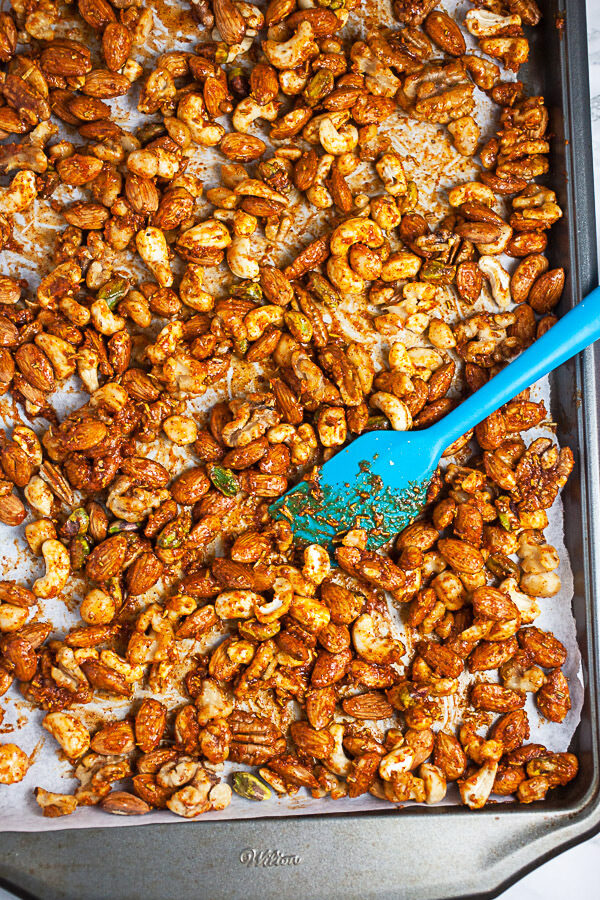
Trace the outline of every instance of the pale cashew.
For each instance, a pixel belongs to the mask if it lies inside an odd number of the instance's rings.
[[[329,555],[325,548],[316,544],[311,544],[305,548],[303,555],[303,564],[302,573],[303,577],[313,582],[319,586],[330,573],[331,567],[331,563]]]
[[[215,612],[220,619],[249,618],[253,613],[254,606],[263,600],[262,596],[250,590],[230,590],[221,593],[217,596],[214,602]]]
[[[195,703],[197,710],[197,718],[200,726],[207,724],[212,718],[225,718],[231,714],[234,705],[232,695],[227,687],[210,678],[205,678],[202,683],[202,687],[200,693],[195,699]]]
[[[188,818],[194,818],[209,810],[211,806],[208,796],[208,789],[204,790],[192,785],[188,785],[173,793],[166,802],[167,807],[175,814],[181,817]]]
[[[159,333],[154,344],[150,345],[146,348],[146,355],[151,362],[156,365],[164,362],[175,352],[183,337],[183,322],[176,320],[167,324]]]
[[[51,517],[54,507],[54,500],[52,492],[44,480],[39,475],[34,475],[24,489],[24,495],[27,502],[35,514],[44,517]]]
[[[81,756],[90,748],[90,734],[87,728],[73,715],[62,712],[50,712],[44,718],[42,725],[57,741],[67,756],[71,759],[76,759]]]
[[[77,368],[78,374],[86,389],[89,394],[92,394],[99,389],[99,374],[98,374],[99,360],[98,353],[90,348],[81,348],[77,354]]]
[[[365,76],[365,83],[369,92],[377,96],[394,97],[400,85],[400,81],[389,67],[383,64],[374,54],[368,45],[363,42],[356,42],[351,49],[351,57],[354,63],[353,69]]]
[[[107,382],[106,384],[94,391],[90,398],[90,406],[94,408],[99,408],[104,409],[113,413],[117,413],[125,407],[129,398],[126,390],[120,385],[114,382]]]
[[[187,306],[200,312],[208,312],[214,307],[214,297],[203,289],[204,267],[193,263],[189,263],[184,273],[180,284],[179,291],[181,301]]]
[[[34,467],[39,467],[43,461],[43,453],[41,444],[38,437],[32,429],[26,426],[18,425],[13,429],[12,440],[20,446]]]
[[[376,169],[382,182],[387,192],[393,196],[406,194],[408,185],[401,157],[393,150],[382,154],[375,164]]]
[[[501,665],[500,672],[503,685],[507,688],[518,691],[535,693],[541,688],[546,681],[546,677],[543,671],[539,666],[535,665],[525,667],[516,659],[514,658]]]
[[[425,801],[428,805],[440,802],[445,798],[447,790],[447,785],[446,778],[442,770],[436,765],[429,763],[423,763],[419,769],[419,776],[423,780],[425,789]]]
[[[321,121],[319,127],[319,140],[324,150],[328,153],[337,156],[352,152],[357,145],[358,141],[358,132],[355,126],[351,124],[347,124],[338,130],[334,125],[330,117],[326,116]]]
[[[487,10],[481,9],[470,10],[465,17],[464,23],[468,31],[474,36],[478,38],[487,37],[492,37],[499,34],[506,33],[505,29],[515,28],[519,28],[521,24],[521,18],[518,14],[510,15],[499,15]]]
[[[248,312],[244,319],[248,340],[254,341],[260,338],[268,326],[274,325],[279,326],[283,325],[284,319],[284,309],[276,305],[266,304]]]
[[[395,228],[400,224],[402,218],[402,214],[396,203],[391,195],[381,195],[381,196],[371,199],[369,204],[370,216],[384,231],[390,231]]]
[[[473,117],[467,115],[459,118],[451,122],[447,125],[448,130],[452,136],[454,145],[457,151],[462,155],[468,157],[475,155],[481,134],[479,126]]]
[[[113,313],[105,299],[96,299],[90,308],[92,321],[96,329],[103,335],[110,336],[124,329],[126,323],[124,318]]]
[[[443,363],[443,359],[440,353],[433,349],[421,347],[413,347],[408,349],[407,354],[413,366],[419,369],[434,371],[440,367]]]
[[[384,236],[380,227],[369,219],[362,217],[353,217],[340,224],[331,235],[330,249],[333,256],[346,256],[351,246],[356,243],[363,243],[373,249],[381,246],[384,242]]]
[[[7,188],[0,188],[0,214],[5,215],[11,215],[23,211],[31,206],[37,196],[36,175],[33,171],[27,170],[22,170],[16,173],[16,174]]]
[[[385,282],[391,282],[416,277],[420,269],[423,262],[421,258],[415,254],[405,250],[401,250],[391,254],[383,264],[381,272],[381,280]]]
[[[387,781],[391,780],[394,773],[398,773],[409,772],[413,766],[415,755],[414,749],[406,743],[402,743],[401,745],[396,747],[381,759],[379,767],[379,773],[382,778]]]
[[[376,610],[371,613],[364,613],[357,618],[352,628],[352,641],[357,652],[365,661],[380,664],[387,664],[397,661],[403,650],[402,644],[392,637],[389,620]]]
[[[107,506],[116,518],[133,523],[138,522],[145,518],[163,502],[169,499],[170,495],[167,490],[149,490],[135,485],[134,480],[127,476],[121,475],[114,481],[107,499]]]
[[[402,431],[409,431],[412,427],[412,416],[406,404],[401,400],[392,394],[380,391],[373,394],[370,398],[370,404],[384,413],[389,420],[393,430]]]
[[[194,777],[198,769],[199,763],[191,757],[187,756],[182,756],[177,759],[166,763],[161,767],[157,773],[156,778],[157,783],[162,787],[167,788],[178,788],[190,782]]]
[[[490,290],[495,301],[500,308],[505,308],[509,306],[511,302],[510,281],[510,275],[496,258],[492,256],[481,256],[478,262],[478,267],[488,280],[490,284]]]
[[[100,661],[105,665],[122,675],[128,683],[132,684],[141,680],[145,673],[143,665],[133,665],[111,650],[102,650],[100,654]]]
[[[235,276],[244,279],[253,280],[258,278],[260,274],[260,266],[257,257],[258,255],[259,259],[261,254],[257,252],[255,244],[251,241],[249,237],[242,235],[235,235],[232,240],[231,244],[226,251],[228,264],[231,271]]]
[[[47,355],[51,362],[57,379],[62,380],[71,376],[76,370],[75,349],[73,345],[67,341],[57,336],[44,332],[35,336],[34,341],[37,346]]]
[[[234,191],[235,195],[252,196],[259,197],[268,200],[287,205],[289,201],[285,195],[278,192],[260,180],[251,178],[246,178],[235,186]]]
[[[168,358],[163,367],[163,375],[169,385],[169,390],[180,395],[198,395],[204,393],[205,389],[204,383],[207,376],[206,368],[202,361],[190,357],[182,353]]]
[[[309,22],[303,21],[289,40],[280,42],[269,40],[262,42],[262,49],[270,63],[277,69],[293,69],[297,68],[310,57],[319,53],[318,45],[313,40],[314,35],[312,27]]]
[[[60,264],[42,279],[37,289],[37,299],[41,307],[46,308],[54,304],[58,296],[62,298],[69,295],[75,291],[82,279],[82,269],[74,260],[68,260]]]
[[[253,122],[258,119],[263,119],[272,122],[278,117],[279,106],[276,101],[271,101],[266,104],[261,105],[250,95],[239,102],[233,114],[232,121],[234,130],[241,133],[247,133]]]
[[[334,739],[334,748],[324,762],[328,769],[338,776],[345,777],[349,774],[351,766],[351,761],[346,755],[343,748],[344,726],[339,723],[333,723],[326,729]]]
[[[483,766],[467,778],[461,779],[458,783],[461,799],[463,803],[472,809],[478,809],[484,806],[492,790],[498,767],[498,762],[486,762]]]
[[[500,233],[496,240],[486,244],[476,244],[475,246],[480,254],[493,255],[501,254],[505,251],[512,236],[514,230],[507,224],[505,223],[500,226],[499,225]]]
[[[27,621],[30,611],[26,608],[19,607],[6,603],[0,603],[0,633],[19,631]]]
[[[222,810],[226,808],[231,803],[232,795],[232,790],[230,786],[224,782],[220,782],[211,788],[209,794],[210,808],[215,811]]]
[[[194,420],[187,416],[179,415],[174,415],[166,418],[163,423],[163,430],[166,435],[171,441],[179,446],[185,446],[193,443],[197,440],[198,434],[198,429]]]
[[[158,228],[151,226],[136,233],[136,245],[139,255],[154,275],[161,287],[170,287],[173,283],[173,275],[169,262],[169,249],[163,232]]]
[[[29,523],[25,527],[25,537],[31,550],[34,555],[41,555],[41,548],[43,543],[49,539],[56,538],[56,529],[53,522],[50,518],[41,518]]]
[[[292,585],[288,579],[280,576],[276,578],[273,587],[273,597],[271,601],[256,602],[254,606],[254,614],[260,622],[267,623],[275,621],[285,615],[289,610],[293,599],[294,593]]]
[[[192,250],[196,247],[203,249],[209,248],[214,249],[226,249],[231,243],[231,236],[226,226],[222,223],[214,219],[208,219],[185,231],[178,240],[178,244],[184,248]]]
[[[348,262],[347,257],[343,256],[331,256],[327,262],[327,273],[330,280],[339,291],[343,294],[359,294],[364,292],[366,285],[365,281],[353,271]]]
[[[328,177],[335,158],[329,154],[324,154],[318,161],[317,169],[313,183],[306,191],[306,196],[310,203],[319,209],[325,209],[333,206],[333,199],[325,185],[325,181]]]
[[[68,551],[62,543],[54,538],[44,542],[41,549],[46,566],[46,574],[34,582],[32,589],[36,596],[44,599],[57,596],[60,591],[64,588],[68,580],[70,572],[70,560]]]
[[[304,68],[298,69],[287,69],[279,70],[278,74],[278,78],[281,90],[286,96],[297,96],[305,89],[309,79],[308,73]]]
[[[326,119],[332,122],[336,129],[340,129],[350,118],[350,110],[341,110],[341,111],[325,113],[315,116],[305,125],[302,131],[302,137],[309,143],[315,145],[319,145],[320,141],[319,134],[321,122]]]
[[[492,207],[495,201],[495,196],[493,190],[480,182],[468,182],[452,189],[449,193],[448,197],[450,205],[454,207],[458,207],[467,202],[477,202],[482,203],[488,207]]]
[[[404,343],[400,342],[394,342],[390,348],[388,359],[390,369],[395,370],[402,371],[409,375],[414,374],[415,367],[411,361]]]
[[[83,621],[92,625],[109,624],[113,620],[117,610],[115,599],[111,595],[97,588],[89,592],[81,602],[79,612]]]

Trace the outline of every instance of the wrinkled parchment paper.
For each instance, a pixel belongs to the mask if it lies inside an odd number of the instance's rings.
[[[45,713],[26,702],[15,685],[0,701],[5,714],[0,730],[4,741],[16,742],[35,760],[21,784],[0,787],[0,831],[35,831],[196,821],[177,818],[168,811],[155,811],[143,817],[114,816],[92,807],[79,808],[73,815],[54,819],[44,819],[32,793],[36,786],[62,793],[71,792],[79,783],[71,777],[72,767],[52,737],[40,727]],[[566,751],[579,721],[583,699],[581,664],[572,612],[573,578],[563,538],[564,527],[563,508],[559,497],[550,513],[546,539],[557,548],[561,561],[558,571],[563,586],[557,597],[538,600],[542,611],[535,624],[545,630],[551,630],[567,647],[568,657],[564,671],[570,684],[572,709],[560,725],[543,721],[528,694],[527,710],[531,728],[530,741],[544,744],[554,751]],[[458,155],[448,143],[445,128],[412,121],[400,114],[385,122],[394,147],[404,156],[407,174],[419,184],[420,210],[433,222],[444,213],[447,188],[470,179],[474,171],[473,164]],[[202,815],[201,820],[245,819],[256,817],[390,810],[390,804],[367,795],[351,800],[313,800],[303,788],[296,796],[250,803],[234,794],[231,805],[224,811]],[[21,217],[15,235],[23,244],[23,254],[3,253],[0,271],[25,277],[33,288],[48,268],[53,237],[65,225],[41,202]],[[188,11],[187,0],[154,0],[155,24],[149,45],[136,57],[150,69],[151,59],[167,49],[192,50],[199,37]],[[43,573],[43,560],[32,559],[23,539],[23,526],[17,530],[0,524],[0,577],[18,579],[27,585]],[[80,621],[76,610],[86,590],[82,580],[74,577],[61,598],[39,602],[39,619],[52,621],[57,637]],[[283,248],[259,247],[271,262],[287,264],[292,251],[308,242],[307,232],[319,232],[318,219],[294,210],[295,220],[292,233]],[[348,339],[363,340],[371,347],[375,358],[387,349],[379,336],[365,332],[356,297],[347,299],[339,316]],[[92,729],[103,716],[122,718],[131,704],[117,700],[109,703],[98,702],[73,711]],[[246,368],[190,405],[195,410],[207,409],[224,396],[231,396],[254,375]],[[189,169],[202,175],[206,188],[218,185],[218,166],[224,159],[217,152],[201,150],[192,161]],[[461,719],[461,705],[472,677],[465,674],[457,697],[446,698],[445,719],[434,727],[453,728]],[[74,382],[51,399],[60,416],[88,400]],[[495,112],[485,95],[476,89],[477,117],[484,135],[493,133]],[[120,124],[131,129],[140,121],[134,104],[127,108],[125,97],[112,102]],[[0,416],[8,431],[17,420],[20,413],[6,397],[0,399]],[[361,14],[366,27],[382,15],[376,0],[368,0]],[[352,189],[370,191],[364,164],[351,177]],[[533,400],[543,399],[551,410],[549,385],[546,379],[534,388]],[[443,6],[461,20],[471,4],[449,0]],[[168,460],[174,474],[186,467],[185,453],[176,450]],[[409,346],[424,343],[418,336],[404,329],[395,337]],[[449,291],[446,307],[441,314],[450,322],[458,309]],[[540,435],[553,436],[553,431],[549,427],[532,430],[525,435],[528,442]],[[171,694],[160,699],[175,707],[187,702],[183,696]],[[391,606],[399,637],[403,637],[402,613]],[[458,794],[453,784],[443,804],[457,804]],[[472,309],[496,309],[489,298],[479,301]],[[61,187],[55,196],[62,202],[76,198]],[[224,779],[231,770],[246,767],[228,764],[220,771]],[[208,286],[216,291],[222,278],[219,272]],[[387,3],[383,14],[387,24],[392,24]],[[489,676],[493,681],[496,673],[479,673],[478,678]],[[126,790],[126,781],[115,786]],[[123,261],[131,269],[131,258]],[[509,268],[515,261],[503,261]]]

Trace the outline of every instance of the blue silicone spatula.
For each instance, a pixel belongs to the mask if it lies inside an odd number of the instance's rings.
[[[385,430],[369,432],[357,438],[320,468],[314,481],[302,481],[269,507],[273,518],[288,518],[296,537],[308,542],[329,545],[335,536],[357,527],[366,529],[369,536],[368,546],[373,549],[385,543],[418,515],[425,502],[427,490],[444,451],[448,446],[521,391],[600,338],[600,288],[597,288],[511,363],[441,420],[426,429],[406,432]]]

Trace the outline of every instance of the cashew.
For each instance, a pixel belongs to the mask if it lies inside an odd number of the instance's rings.
[[[396,747],[381,759],[379,767],[379,773],[382,778],[387,781],[391,780],[394,773],[401,773],[410,771],[413,765],[415,755],[413,747],[403,743]]]
[[[424,763],[420,766],[419,775],[424,782],[425,790],[425,803],[432,804],[440,802],[445,798],[447,790],[446,778],[442,770],[436,765],[429,763]]]
[[[330,117],[326,116],[321,121],[319,127],[319,140],[324,150],[329,154],[335,156],[339,156],[353,151],[358,142],[358,132],[355,126],[351,124],[347,124],[338,130],[334,125]]]
[[[31,550],[34,555],[41,555],[41,548],[43,543],[49,539],[56,538],[56,529],[53,522],[50,518],[41,518],[29,523],[25,527],[25,538]]]
[[[189,229],[182,233],[179,239],[178,244],[186,249],[195,249],[193,247],[217,249],[226,249],[231,243],[231,236],[226,226],[214,219],[208,219]]]
[[[88,348],[81,348],[77,354],[77,368],[78,374],[85,388],[90,395],[99,389],[99,377],[98,373],[99,359],[97,352]]]
[[[226,808],[231,803],[232,795],[232,788],[227,784],[222,782],[212,787],[209,793],[210,808],[215,811],[222,810]]]
[[[321,142],[319,136],[321,123],[325,120],[329,120],[338,131],[350,118],[350,110],[341,110],[341,111],[325,113],[315,116],[306,124],[302,131],[302,136],[307,142],[316,146]]]
[[[370,399],[370,404],[383,412],[389,420],[393,430],[404,431],[410,430],[412,426],[412,417],[408,408],[404,402],[392,394],[380,391],[373,394]]]
[[[508,33],[504,29],[519,28],[521,24],[521,18],[518,14],[510,15],[499,15],[484,9],[469,10],[465,17],[464,22],[466,28],[472,35],[478,38],[487,37],[491,37],[499,34]]]
[[[66,585],[70,572],[70,561],[69,554],[65,546],[59,541],[55,539],[49,539],[42,544],[42,553],[46,566],[46,574],[35,581],[32,587],[33,591],[37,597],[44,598],[55,597]]]
[[[442,365],[443,359],[441,355],[435,350],[419,347],[412,347],[407,351],[409,359],[414,367],[427,370],[434,371]]]
[[[380,227],[369,219],[362,217],[355,217],[346,220],[335,229],[331,237],[330,248],[332,256],[346,256],[351,246],[356,243],[363,243],[373,249],[381,246],[384,242],[384,236]]]
[[[18,425],[13,429],[12,440],[20,446],[34,467],[40,467],[43,461],[43,453],[41,444],[38,437],[32,429],[26,426]]]
[[[230,590],[220,593],[216,598],[214,603],[216,615],[221,619],[248,618],[253,614],[254,606],[262,601],[261,595],[249,590]]]
[[[151,226],[136,233],[136,245],[139,255],[154,275],[161,287],[170,287],[173,283],[173,275],[170,268],[169,259],[169,249],[163,232],[158,228]]]
[[[108,382],[93,392],[90,399],[90,406],[94,408],[98,408],[106,410],[113,413],[117,413],[125,407],[129,399],[126,390],[120,385],[114,382]]]
[[[364,613],[357,618],[352,629],[352,641],[357,652],[365,661],[380,664],[386,664],[397,661],[403,651],[402,644],[393,638],[390,632],[390,625],[387,619],[379,612],[375,610],[371,613]]]
[[[228,688],[216,681],[210,678],[205,678],[202,683],[202,688],[195,700],[198,722],[201,727],[209,722],[212,718],[225,718],[230,715],[233,710],[233,698]]]
[[[313,582],[319,586],[329,574],[331,569],[331,563],[329,555],[325,548],[316,544],[311,544],[305,548],[303,555],[303,564],[302,573],[303,577]]]
[[[303,68],[298,69],[288,69],[280,70],[278,74],[278,78],[281,90],[286,96],[296,96],[304,90],[308,82],[308,74]]]
[[[73,715],[62,712],[50,712],[44,718],[42,725],[57,741],[67,756],[73,760],[81,756],[90,748],[90,734],[87,728]]]
[[[402,342],[394,342],[390,349],[388,359],[389,365],[392,370],[397,370],[405,372],[408,374],[413,374],[415,368],[409,357],[406,347]]]
[[[394,151],[389,151],[382,154],[375,165],[377,171],[382,181],[387,192],[393,196],[406,194],[408,185],[401,157]]]
[[[189,263],[183,275],[179,289],[179,295],[182,302],[187,306],[200,312],[208,312],[214,307],[214,298],[209,293],[202,289],[203,284],[204,268],[193,263]]]
[[[543,686],[546,681],[546,677],[542,669],[536,665],[525,667],[517,660],[513,658],[502,665],[500,671],[503,685],[507,688],[518,691],[535,693]]]
[[[194,818],[210,809],[210,803],[208,799],[208,788],[204,790],[192,785],[187,786],[173,793],[166,802],[167,807],[175,814],[181,817],[190,818]]]
[[[289,203],[288,198],[258,179],[246,178],[238,183],[234,189],[235,195],[252,196],[258,197],[286,205]]]
[[[384,231],[390,231],[398,226],[402,220],[402,215],[395,201],[391,195],[381,195],[381,196],[371,199],[369,204],[370,216]]]
[[[163,424],[163,430],[167,436],[171,441],[179,446],[183,446],[195,443],[198,436],[198,429],[196,423],[190,417],[179,415],[174,415],[166,418]]]
[[[51,517],[54,507],[54,501],[52,492],[44,480],[39,475],[34,475],[24,489],[24,496],[34,513],[42,517]]]
[[[327,260],[327,274],[330,280],[339,291],[343,294],[359,294],[364,292],[366,285],[365,281],[354,272],[345,256],[332,256]]]
[[[489,281],[492,295],[495,301],[500,308],[506,308],[511,304],[510,277],[508,273],[494,256],[481,256],[478,262],[478,266],[481,271]]]
[[[344,726],[339,723],[333,723],[326,729],[334,739],[334,747],[330,754],[324,761],[327,768],[338,776],[345,777],[349,774],[351,766],[351,761],[346,755],[343,748]]]
[[[125,678],[127,682],[132,684],[141,680],[145,673],[143,665],[133,665],[111,650],[102,650],[100,654],[100,661],[109,668],[113,669]]]
[[[42,279],[37,289],[37,300],[44,309],[56,303],[57,297],[62,298],[71,294],[76,290],[82,279],[82,271],[79,265],[73,260],[68,260],[60,264]]]
[[[404,279],[413,278],[418,274],[422,264],[422,259],[415,254],[405,250],[400,250],[391,254],[383,264],[380,279],[385,282],[390,282]]]
[[[57,379],[62,380],[71,376],[76,370],[75,347],[70,343],[57,336],[43,332],[35,336],[34,343],[49,357]]]
[[[241,235],[235,235],[232,240],[231,244],[227,250],[227,262],[232,273],[239,278],[253,280],[258,278],[260,274],[260,266],[257,259],[261,254],[257,252],[255,245],[248,237]]]
[[[486,762],[483,766],[467,778],[459,780],[458,785],[462,802],[471,809],[478,809],[484,806],[492,790],[498,767],[498,762]]]
[[[448,130],[452,136],[455,148],[462,155],[468,157],[475,155],[480,137],[480,127],[472,116],[463,116],[447,124]]]
[[[92,589],[81,602],[79,612],[83,621],[91,625],[109,624],[113,620],[117,610],[115,600],[111,595],[100,589]]]
[[[287,41],[277,42],[270,40],[262,42],[262,49],[270,63],[277,69],[296,69],[309,57],[318,55],[319,51],[318,45],[313,40],[313,29],[309,22],[303,21],[298,27],[292,36]]]
[[[458,207],[467,202],[480,202],[487,206],[492,207],[495,201],[495,196],[493,191],[485,185],[479,182],[468,182],[452,189],[449,193],[448,197],[450,205],[454,207]]]
[[[21,212],[30,207],[37,196],[36,175],[33,171],[27,170],[22,170],[16,173],[16,174],[7,188],[0,188],[0,214],[5,215],[12,215],[15,213]]]
[[[199,764],[196,760],[188,756],[182,756],[177,759],[166,763],[160,768],[156,776],[156,781],[161,787],[168,788],[179,788],[191,781],[194,777],[197,771]]]
[[[0,632],[14,632],[19,630],[27,621],[29,613],[28,609],[16,606],[6,603],[0,603]]]
[[[238,104],[233,114],[232,121],[234,130],[241,133],[247,133],[250,127],[254,121],[260,118],[272,122],[278,117],[279,106],[276,101],[271,101],[263,105],[259,104],[251,95],[241,100]]]
[[[133,523],[138,522],[147,517],[153,509],[157,508],[163,502],[169,499],[170,495],[167,490],[150,490],[136,486],[131,478],[121,475],[113,483],[107,499],[106,504],[115,517]]]
[[[274,325],[279,326],[283,325],[284,319],[284,309],[276,305],[266,304],[249,312],[244,319],[248,340],[254,341],[260,338],[268,326]]]
[[[0,744],[0,784],[12,784],[20,782],[26,775],[32,761],[23,750],[13,743],[7,743],[5,744]]]
[[[109,336],[123,330],[126,323],[122,317],[114,314],[105,299],[96,299],[91,306],[91,315],[92,321],[96,329],[102,334]]]
[[[333,206],[333,199],[325,185],[325,181],[329,174],[335,158],[329,154],[324,154],[319,160],[315,177],[313,184],[306,190],[306,196],[310,203],[311,203],[319,209],[325,209]]]
[[[485,244],[476,244],[475,246],[480,254],[493,255],[501,254],[505,251],[512,236],[514,230],[506,223],[498,227],[500,228],[500,233],[498,237],[495,241]]]

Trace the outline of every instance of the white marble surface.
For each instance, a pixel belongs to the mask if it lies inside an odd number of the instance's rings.
[[[594,838],[560,855],[526,877],[503,894],[500,900],[565,900],[570,897],[579,900],[598,900],[600,896],[600,834]],[[588,24],[588,46],[590,65],[590,82],[594,159],[594,177],[596,208],[596,220],[600,225],[600,0],[586,0]],[[598,228],[598,244],[600,252],[600,228]]]

